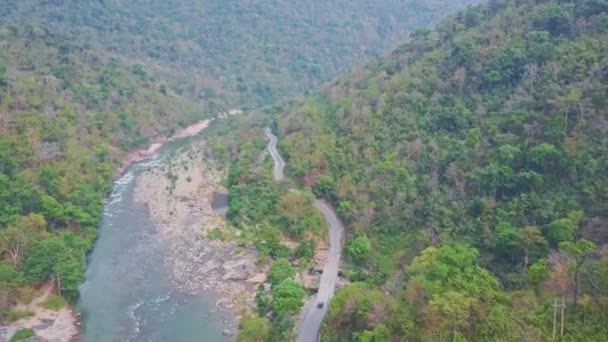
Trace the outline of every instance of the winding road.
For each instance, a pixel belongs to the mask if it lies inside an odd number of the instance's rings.
[[[323,215],[328,225],[330,247],[320,280],[318,293],[309,300],[304,306],[299,318],[297,342],[314,342],[318,341],[320,328],[324,317],[328,311],[329,301],[334,294],[337,281],[342,239],[344,232],[344,226],[338,218],[330,204],[325,201],[317,199],[313,204]],[[277,138],[268,127],[264,131],[269,140],[268,150],[274,162],[273,176],[278,183],[284,179],[284,171],[285,163],[276,148],[277,144]],[[321,308],[316,307],[318,303],[324,303]]]
[[[264,129],[266,135],[269,139],[268,150],[274,162],[273,175],[276,181],[279,182],[284,179],[284,171],[285,163],[283,159],[278,152],[277,147],[277,138],[271,131],[268,127]]]

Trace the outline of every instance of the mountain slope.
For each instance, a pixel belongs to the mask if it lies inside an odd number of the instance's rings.
[[[0,252],[3,258],[0,264],[0,290],[2,311],[23,293],[27,293],[28,285],[49,279],[61,280],[61,293],[67,298],[76,299],[79,284],[84,280],[85,254],[92,246],[103,207],[104,196],[110,190],[112,175],[128,151],[147,144],[150,138],[160,134],[170,134],[172,130],[204,117],[196,102],[175,94],[160,77],[141,65],[129,65],[101,53],[72,44],[48,32],[29,25],[18,27],[1,26],[0,34]]]
[[[120,56],[132,61],[145,62],[158,66],[179,85],[181,93],[202,101],[208,111],[216,111],[245,106],[254,107],[265,105],[289,95],[299,94],[311,89],[349,67],[354,63],[386,51],[402,41],[413,28],[429,24],[460,7],[480,0],[438,1],[367,0],[299,1],[273,0],[239,1],[204,0],[168,1],[102,1],[90,2],[72,1],[9,0],[0,12],[4,12],[4,20],[14,25],[27,22],[62,35],[63,39]]]
[[[225,109],[265,105],[283,96],[303,92],[333,75],[350,63],[380,52],[405,36],[410,26],[431,23],[442,13],[476,0],[405,2],[394,0],[297,2],[273,0],[241,1],[145,1],[5,0],[0,7],[0,310],[5,317],[16,316],[8,310],[18,301],[26,301],[36,283],[51,280],[60,286],[61,295],[73,301],[78,295],[78,286],[84,279],[85,255],[92,248],[112,174],[128,152],[147,145],[153,139]]]
[[[332,201],[347,224],[351,241],[344,250],[351,263],[347,273],[352,281],[364,281],[340,291],[331,305],[331,317],[326,326],[324,340],[496,340],[517,341],[551,337],[553,296],[568,298],[565,340],[606,340],[608,333],[601,321],[607,294],[608,259],[602,251],[608,239],[608,111],[608,2],[600,0],[546,1],[495,1],[462,12],[444,22],[435,30],[418,30],[411,41],[383,59],[359,68],[325,86],[320,96],[275,108],[278,131],[290,174]],[[381,289],[375,302],[365,298],[375,289]],[[369,238],[372,248],[361,248]]]

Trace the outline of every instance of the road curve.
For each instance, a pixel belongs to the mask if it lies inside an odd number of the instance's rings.
[[[297,326],[298,334],[296,342],[314,342],[318,341],[320,328],[324,317],[328,311],[328,304],[335,291],[338,275],[341,247],[344,231],[344,226],[335,213],[330,204],[323,200],[317,199],[313,204],[322,214],[328,225],[329,239],[329,249],[327,257],[320,280],[318,293],[306,303],[301,312],[298,327]],[[276,149],[277,141],[277,137],[273,135],[270,129],[266,128],[265,133],[269,140],[268,149],[274,161],[274,167],[273,174],[276,181],[282,181],[284,177],[283,171],[286,164]],[[317,307],[317,303],[324,303],[322,308]]]
[[[298,333],[297,342],[315,342],[318,340],[319,332],[323,318],[328,310],[329,301],[334,294],[338,276],[342,237],[344,233],[344,227],[342,223],[335,214],[332,207],[326,202],[322,200],[316,200],[314,205],[323,215],[328,225],[330,246],[319,284],[319,289],[317,294],[304,308],[301,313],[298,329]],[[317,303],[324,303],[322,308],[317,308]]]
[[[271,132],[270,128],[266,127],[264,132],[269,139],[268,150],[274,162],[273,175],[276,181],[279,182],[284,179],[284,171],[285,163],[283,159],[280,155],[277,150],[277,137]]]

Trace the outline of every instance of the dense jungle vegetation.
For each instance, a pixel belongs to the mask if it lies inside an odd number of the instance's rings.
[[[269,109],[291,177],[333,203],[348,227],[345,273],[352,284],[340,289],[332,301],[322,335],[323,341],[545,341],[554,338],[554,303],[566,302],[562,337],[561,308],[557,308],[555,338],[564,341],[608,341],[608,256],[606,252],[608,229],[608,1],[602,0],[492,0],[487,4],[462,11],[432,30],[416,30],[410,42],[383,58],[354,70],[325,86],[319,95]],[[233,179],[233,187],[244,188],[253,183],[271,197],[239,196],[242,217],[259,218],[271,214],[279,198],[266,191],[270,171],[254,163],[244,164],[253,149],[263,150],[262,133],[246,128],[242,137],[250,140],[237,151],[233,172],[249,176]],[[262,307],[260,317],[243,320],[241,336],[272,336],[280,327],[279,315]]]
[[[14,302],[28,302],[36,294],[35,287],[43,281],[53,280],[64,298],[75,300],[84,277],[86,253],[92,248],[103,207],[103,199],[110,189],[112,175],[128,151],[146,146],[153,137],[170,134],[176,129],[229,108],[262,106],[284,96],[304,92],[365,57],[377,54],[401,41],[413,26],[431,23],[456,7],[475,2],[471,0],[453,1],[325,1],[297,2],[273,0],[246,1],[84,1],[62,0],[5,0],[0,7],[0,310],[5,318],[12,319],[24,315],[10,310]],[[293,225],[293,236],[301,236],[306,224],[289,223],[295,217],[276,216],[273,222]],[[282,254],[267,247],[268,254]],[[294,204],[306,199],[294,198]],[[230,215],[235,224],[240,219]]]
[[[165,86],[158,75],[148,71],[141,65],[130,65],[63,40],[52,33],[33,26],[25,25],[18,27],[4,25],[0,29],[0,246],[3,258],[0,268],[0,291],[3,309],[17,299],[27,300],[32,292],[30,285],[52,278],[57,281],[61,294],[70,299],[77,298],[78,286],[84,279],[85,253],[91,249],[103,207],[104,196],[110,190],[113,173],[128,150],[145,145],[149,138],[159,133],[168,133],[175,128],[204,116],[196,102],[175,94],[175,90]]]
[[[413,28],[432,23],[458,8],[481,0],[423,0],[359,0],[305,1],[271,0],[241,1],[210,0],[150,1],[134,0],[90,1],[86,2],[70,0],[5,0],[0,11],[0,17],[17,26],[24,21],[61,35],[63,41],[77,42],[84,47],[119,55],[133,63],[145,63],[157,67],[166,78],[175,84],[179,93],[201,101],[204,110],[214,112],[233,108],[252,108],[267,105],[274,101],[310,90],[367,57],[380,54],[402,42]]]

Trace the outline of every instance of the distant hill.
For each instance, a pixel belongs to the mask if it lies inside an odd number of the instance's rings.
[[[131,62],[155,65],[179,88],[179,93],[202,101],[206,110],[215,111],[229,107],[255,107],[268,104],[289,95],[299,94],[312,89],[359,61],[384,52],[402,42],[414,28],[433,23],[456,9],[481,0],[427,0],[423,1],[375,0],[290,1],[285,0],[227,1],[222,0],[146,1],[72,1],[9,0],[4,2],[0,14],[5,26],[32,25],[56,35],[62,40],[93,50],[114,54]]]

